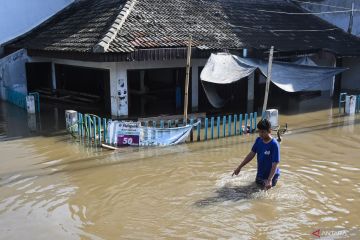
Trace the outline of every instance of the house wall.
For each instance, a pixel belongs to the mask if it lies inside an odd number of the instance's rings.
[[[345,90],[360,91],[360,57],[356,57],[358,58],[343,58],[343,67],[346,67],[350,69],[346,71],[342,74],[341,89]]]
[[[29,31],[52,16],[59,11],[74,1],[75,0],[50,0],[46,1],[42,0],[1,0],[0,15],[0,45]]]
[[[0,60],[0,99],[6,100],[5,88],[19,92],[25,94],[27,94],[26,76],[25,65],[30,59],[27,54],[26,50],[22,49],[15,52],[1,59]]]
[[[35,57],[30,61],[35,62],[51,62],[55,64],[63,64],[77,66],[105,69],[110,70],[110,84],[111,106],[111,114],[114,116],[128,116],[127,71],[130,70],[142,69],[143,70],[148,69],[171,68],[178,68],[185,67],[186,64],[185,59],[181,60],[161,61],[128,62],[108,62],[110,63],[76,61],[72,60],[59,59],[41,58]],[[198,68],[205,65],[207,59],[193,59],[191,63],[192,71],[191,81],[192,93],[192,107],[195,111],[198,106]]]
[[[310,3],[302,3],[301,6],[311,12],[326,12],[341,11],[351,9],[353,1],[355,4],[355,9],[360,9],[360,1],[356,0],[323,0],[321,1],[303,1],[306,2],[312,2]],[[348,29],[350,18],[350,12],[338,12],[337,13],[323,14],[316,15],[327,21],[341,28],[345,31],[349,30]],[[354,12],[353,25],[352,34],[360,37],[360,12],[356,11]],[[325,6],[329,4],[331,6]],[[295,2],[298,3],[298,1]]]

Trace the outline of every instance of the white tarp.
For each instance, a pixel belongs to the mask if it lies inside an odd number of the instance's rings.
[[[239,61],[232,55],[225,53],[220,53],[218,54],[211,54],[211,55],[201,73],[200,77],[202,81],[205,81],[220,84],[227,84],[235,82],[250,75],[254,71],[255,71],[257,67],[254,67],[243,62]]]
[[[272,74],[271,81],[279,87],[288,92],[323,90],[329,90],[331,87],[331,77],[346,70],[345,68],[324,67],[274,61],[272,68]],[[201,73],[200,79],[203,81],[219,84],[228,84],[242,79],[248,76],[258,68],[264,76],[267,76],[267,69],[268,63],[265,61],[257,59],[245,58],[241,58],[237,56],[229,54],[212,54]],[[323,81],[329,81],[329,84],[322,84]]]
[[[197,125],[198,123],[191,125],[187,125],[182,127],[168,128],[164,128],[142,127],[140,123],[141,122],[112,121],[108,122],[107,134],[107,138],[106,142],[111,145],[119,147],[124,146],[168,146],[178,144],[184,142],[188,137],[193,127]]]

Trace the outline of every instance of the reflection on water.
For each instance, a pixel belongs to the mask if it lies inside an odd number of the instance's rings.
[[[215,238],[236,239],[312,239],[311,233],[318,229],[343,229],[355,231],[359,229],[360,199],[359,157],[360,151],[360,116],[352,117],[337,116],[337,109],[313,112],[309,111],[296,115],[281,115],[280,123],[288,123],[289,129],[281,144],[281,164],[282,174],[276,187],[267,191],[260,190],[254,183],[256,172],[256,161],[252,162],[242,170],[239,176],[231,177],[232,171],[248,152],[256,136],[249,135],[163,148],[127,148],[114,152],[89,146],[57,131],[63,129],[63,120],[55,121],[56,115],[53,110],[43,111],[36,131],[29,130],[27,115],[15,107],[2,103],[0,113],[0,133],[4,141],[0,141],[0,239],[125,239],[192,238],[211,239]],[[59,120],[64,110],[58,110]]]

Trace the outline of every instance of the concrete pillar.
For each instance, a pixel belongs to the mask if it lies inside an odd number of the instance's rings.
[[[191,95],[192,101],[192,109],[193,111],[197,111],[198,109],[198,91],[199,75],[199,71],[198,73],[199,66],[197,65],[193,65],[192,68],[192,74],[191,79],[192,79],[191,83],[192,89],[192,97]]]
[[[57,89],[56,78],[56,73],[55,64],[53,61],[51,64],[52,83],[52,91],[55,91]]]
[[[247,100],[247,112],[253,112],[254,110],[254,94],[255,76],[255,72],[252,73],[252,74],[248,76],[248,83]]]
[[[255,72],[252,73],[252,74],[248,76],[248,85],[247,100],[249,101],[253,101],[254,99],[254,92]]]
[[[111,103],[111,113],[113,116],[120,117],[127,117],[128,115],[128,98],[127,75],[127,69],[122,66],[121,67],[121,63],[114,63],[111,68],[110,71],[110,81]]]
[[[336,76],[334,75],[333,79],[332,77],[332,82],[330,92],[330,97],[333,97],[335,92],[335,88]],[[334,59],[333,62],[333,67],[336,67],[337,63],[337,61],[336,57],[332,58]]]

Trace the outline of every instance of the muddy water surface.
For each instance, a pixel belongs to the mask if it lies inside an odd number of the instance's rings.
[[[293,115],[280,115],[280,123],[288,123],[289,129],[281,145],[281,176],[277,186],[268,192],[258,190],[253,183],[256,172],[256,161],[252,161],[237,177],[231,177],[232,171],[248,152],[257,135],[240,136],[205,142],[188,144],[165,148],[149,148],[145,149],[131,148],[116,152],[87,147],[64,134],[35,134],[27,128],[27,114],[9,114],[20,110],[3,103],[0,112],[0,207],[0,239],[165,239],[180,238],[203,239],[225,238],[240,239],[311,239],[315,230],[345,230],[354,235],[350,239],[360,239],[360,117],[339,117],[336,108]]]

